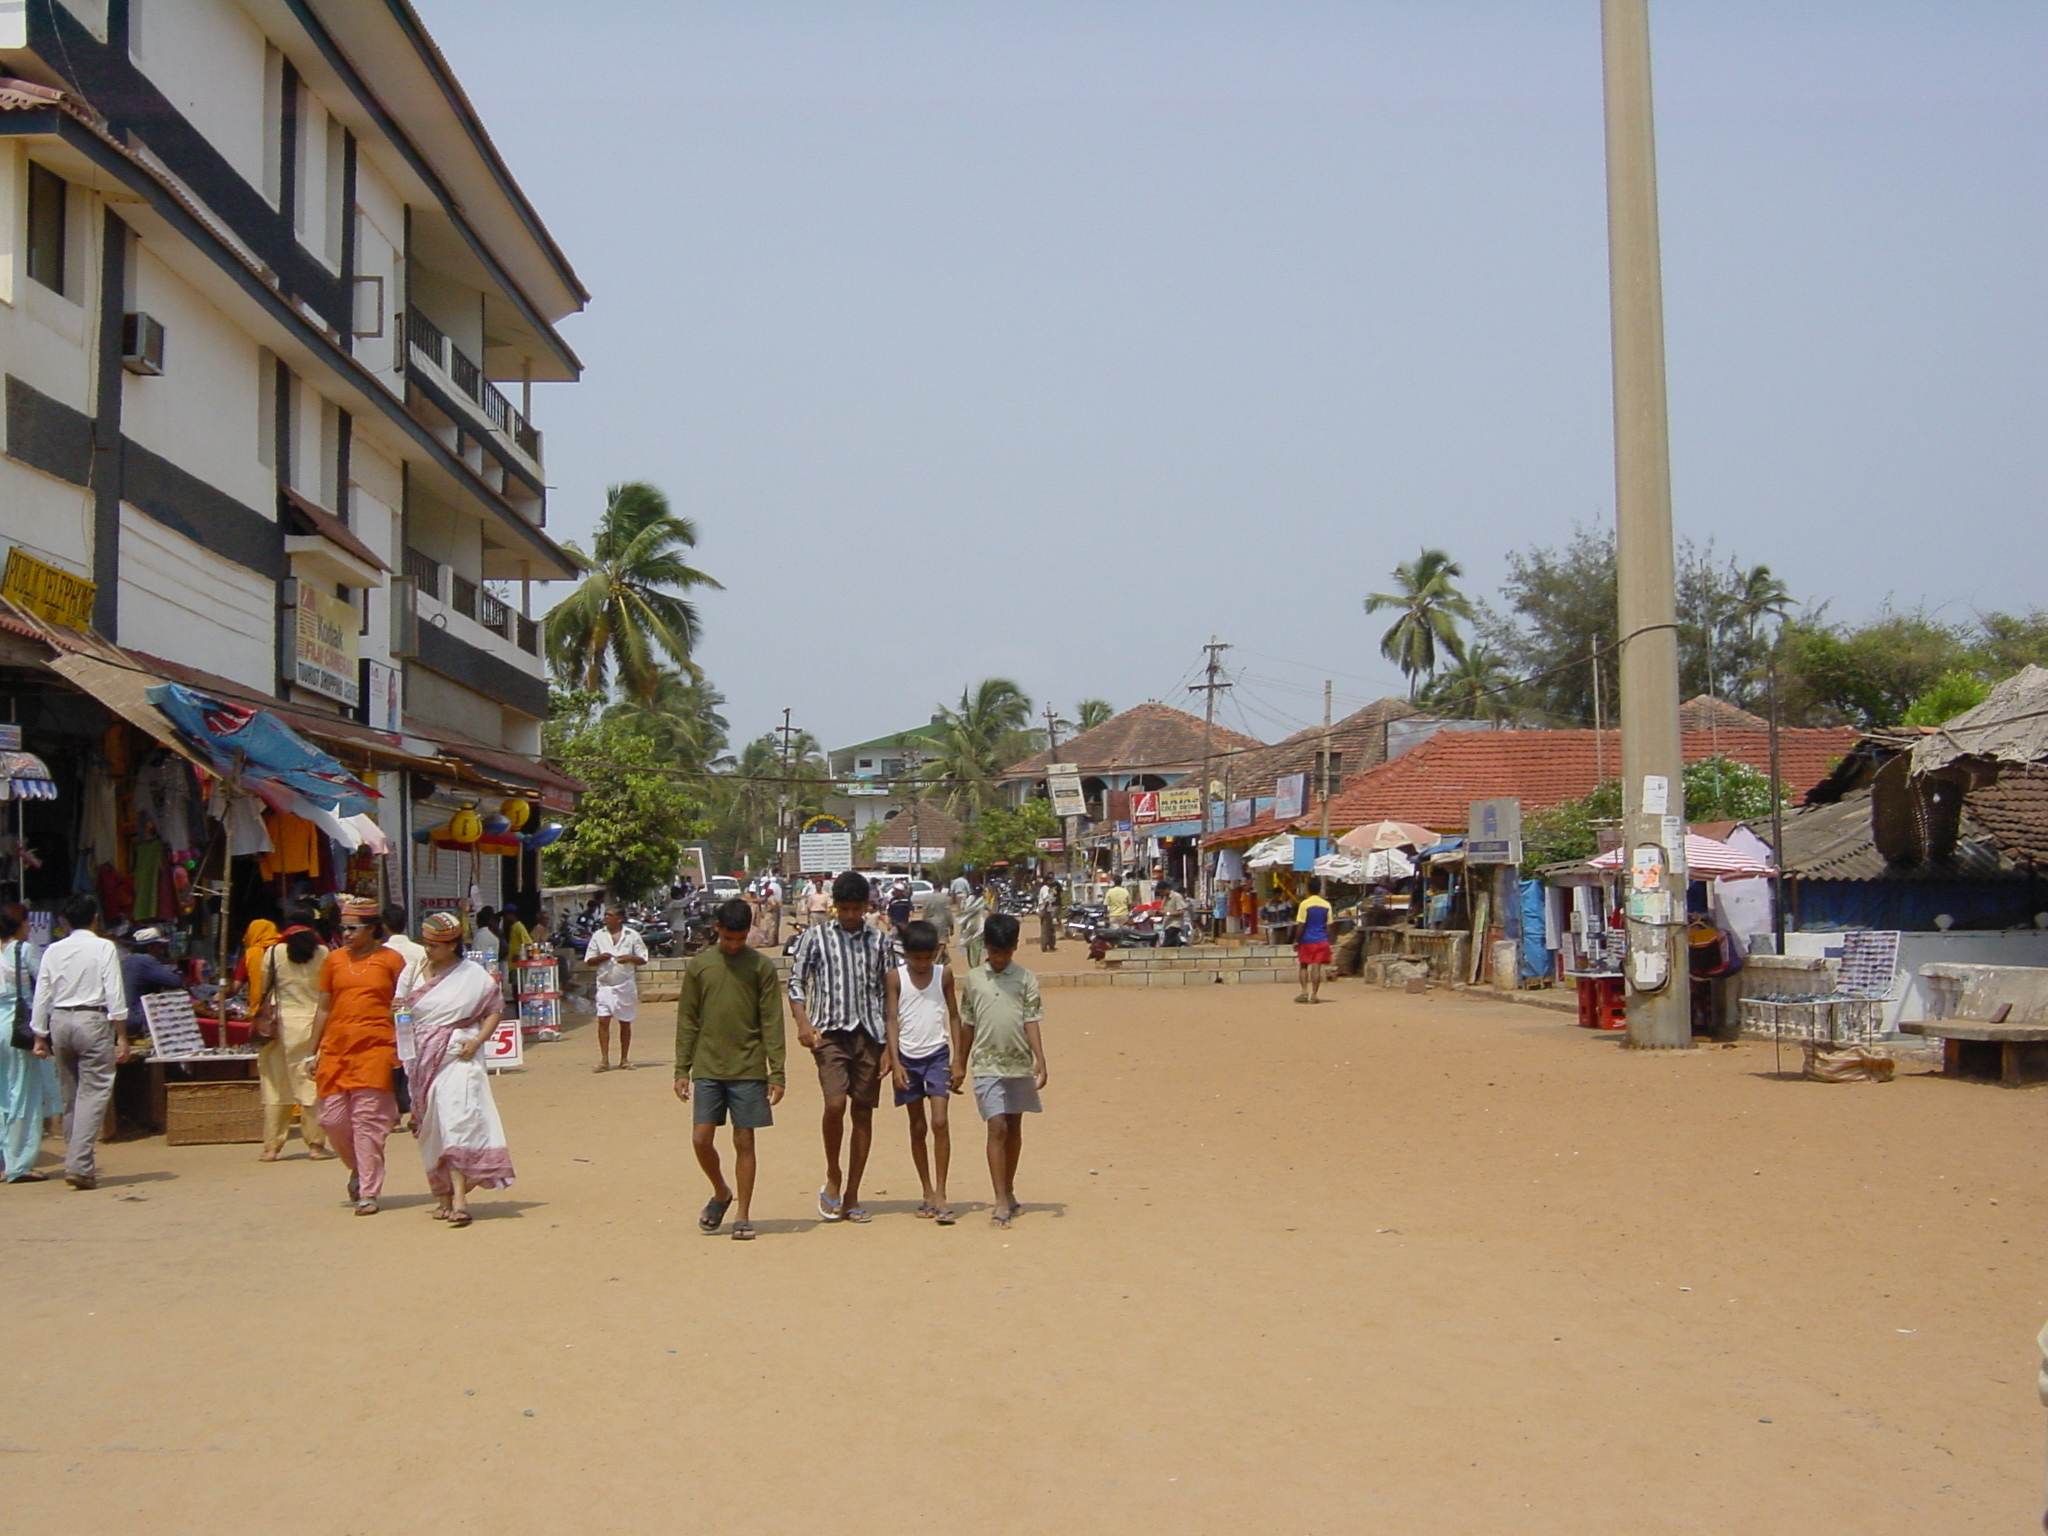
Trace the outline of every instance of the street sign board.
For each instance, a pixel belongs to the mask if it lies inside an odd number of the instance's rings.
[[[1473,801],[1469,803],[1467,836],[1464,850],[1468,865],[1519,865],[1523,857],[1520,799],[1508,797]]]
[[[1165,789],[1158,792],[1158,814],[1162,821],[1186,821],[1199,820],[1202,814],[1200,789],[1198,785],[1190,784]]]
[[[1054,814],[1059,817],[1082,817],[1088,814],[1080,777],[1072,775],[1059,775],[1048,778],[1048,785]]]
[[[850,832],[805,832],[798,835],[799,866],[802,873],[838,873],[853,866],[853,838]]]

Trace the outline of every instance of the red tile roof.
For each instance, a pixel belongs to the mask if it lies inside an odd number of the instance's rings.
[[[1398,819],[1453,833],[1465,827],[1472,799],[1518,797],[1526,810],[1545,808],[1588,795],[1603,780],[1618,776],[1620,759],[1619,733],[1584,730],[1509,730],[1486,732],[1440,732],[1406,754],[1347,784],[1332,802],[1331,826],[1337,832],[1380,819]],[[1856,742],[1857,731],[1844,727],[1829,729],[1786,729],[1780,732],[1780,770],[1796,804]],[[1720,754],[1767,772],[1770,764],[1768,730],[1723,728],[1717,731],[1687,731],[1682,738],[1685,761],[1696,762]],[[1314,808],[1297,826],[1320,820]]]

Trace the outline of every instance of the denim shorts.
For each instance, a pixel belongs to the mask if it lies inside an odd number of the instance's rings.
[[[901,1064],[909,1079],[909,1087],[894,1089],[894,1103],[899,1107],[925,1099],[944,1099],[950,1096],[950,1048],[943,1045],[934,1054],[919,1058],[903,1058]]]
[[[692,1090],[693,1124],[718,1126],[725,1123],[728,1109],[734,1128],[759,1129],[772,1125],[772,1112],[768,1099],[768,1084],[761,1080],[733,1080],[695,1079]]]

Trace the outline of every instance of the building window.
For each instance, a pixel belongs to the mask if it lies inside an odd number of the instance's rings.
[[[29,168],[27,208],[27,275],[59,294],[66,292],[65,273],[67,252],[68,182],[43,165],[31,161]]]

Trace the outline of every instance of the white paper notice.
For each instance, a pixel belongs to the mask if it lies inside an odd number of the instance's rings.
[[[1666,815],[1661,818],[1661,840],[1668,852],[1670,864],[1674,871],[1683,873],[1687,868],[1685,841],[1686,836],[1684,819],[1678,816]]]
[[[1647,816],[1664,816],[1669,811],[1669,794],[1670,786],[1668,777],[1661,775],[1645,775],[1642,782],[1641,813]]]

